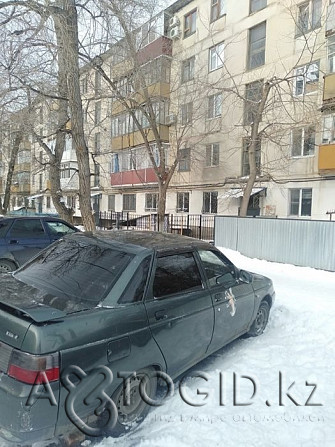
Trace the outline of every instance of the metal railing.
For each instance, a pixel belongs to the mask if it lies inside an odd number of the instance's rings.
[[[164,232],[179,234],[205,240],[214,240],[214,215],[202,215],[166,214],[164,221]],[[158,231],[159,223],[157,214],[151,214],[141,215],[128,212],[117,212],[111,211],[109,212],[100,212],[95,214],[95,221],[97,228],[105,230],[118,229],[149,231]],[[75,218],[75,224],[81,224],[80,219]]]

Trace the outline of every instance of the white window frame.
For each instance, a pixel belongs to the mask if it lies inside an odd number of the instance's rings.
[[[157,211],[158,203],[158,193],[146,193],[145,196],[145,211]],[[150,206],[147,205],[152,205]]]
[[[209,51],[209,70],[210,72],[220,68],[223,67],[224,63],[224,51],[225,45],[224,47],[224,42],[221,42],[216,45],[210,48]]]
[[[189,192],[177,192],[177,202],[176,211],[179,212],[189,212],[190,195]],[[181,198],[182,206],[183,207],[179,207],[179,198]],[[187,202],[187,207],[185,206],[185,202]]]
[[[289,189],[289,216],[300,217],[311,217],[312,213],[313,192],[312,188],[293,188]],[[310,193],[311,195],[311,199],[310,212],[307,214],[302,214],[303,196],[304,194],[308,194]],[[292,213],[292,208],[293,204],[292,199],[293,191],[298,191],[299,193],[298,201],[295,201],[296,204],[298,204],[298,212],[296,213]]]
[[[299,128],[291,130],[291,156],[292,158],[311,157],[315,155],[315,127],[313,126],[309,126],[307,127]],[[310,132],[311,130],[314,135],[314,147],[312,153],[305,153],[306,147],[306,143],[308,143],[308,139],[307,139]],[[299,140],[300,146],[300,153],[298,154],[294,154],[293,152],[295,148],[295,139]]]
[[[215,167],[219,166],[220,156],[220,144],[218,143],[213,143],[206,145],[206,155],[205,166],[208,167]]]
[[[225,8],[225,0],[211,0],[211,6],[210,17],[210,21],[213,22],[217,20],[222,17],[226,13]]]
[[[327,144],[334,143],[335,141],[335,115],[333,114],[329,114],[331,115],[326,115],[323,120],[323,124],[322,141],[323,144]]]
[[[211,119],[219,117],[221,117],[222,113],[222,93],[215,93],[217,94],[210,95],[208,98],[208,118]]]
[[[193,104],[193,102],[189,102],[184,104],[181,106],[181,125],[186,125],[192,122]]]
[[[319,61],[314,61],[314,62],[298,67],[295,70],[294,95],[297,97],[316,93],[318,90],[318,86],[320,78],[320,65]],[[310,91],[306,91],[308,85],[315,85],[314,89]]]
[[[327,38],[327,51],[328,69],[328,73],[335,73],[335,34],[332,35]]]
[[[321,26],[322,10],[322,0],[310,0],[298,5],[296,33],[296,38],[320,27]],[[301,19],[303,14],[306,16],[303,22]]]

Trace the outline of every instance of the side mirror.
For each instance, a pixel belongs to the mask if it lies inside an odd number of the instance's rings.
[[[234,271],[232,271],[221,275],[216,278],[216,284],[221,285],[222,285],[227,288],[232,287],[237,284],[237,278]]]
[[[244,270],[240,270],[239,273],[239,279],[240,281],[248,284],[252,282],[252,275],[248,272]]]

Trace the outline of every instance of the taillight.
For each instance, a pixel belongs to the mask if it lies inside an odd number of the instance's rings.
[[[39,355],[34,355],[26,353],[13,349],[13,351],[9,363],[7,373],[7,375],[19,381],[29,384],[40,384],[47,381],[51,382],[59,380],[59,354]]]

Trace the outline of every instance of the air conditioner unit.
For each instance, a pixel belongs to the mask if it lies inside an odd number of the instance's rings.
[[[169,37],[174,40],[175,40],[179,39],[181,34],[180,30],[178,26],[176,26],[172,28],[171,29],[169,33]]]
[[[170,18],[169,23],[170,28],[177,26],[179,26],[180,22],[179,18],[176,16],[174,16]]]
[[[172,125],[176,123],[177,119],[176,115],[175,114],[171,114],[166,116],[166,125]]]

